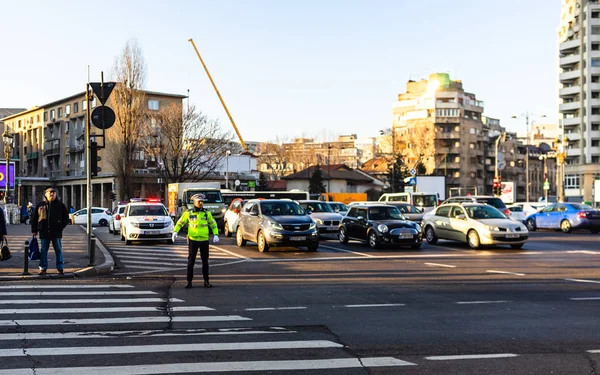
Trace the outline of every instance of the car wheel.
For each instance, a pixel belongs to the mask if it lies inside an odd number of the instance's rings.
[[[428,226],[425,231],[425,233],[426,239],[429,244],[436,244],[438,241],[438,239],[433,228],[430,226]]]
[[[469,247],[473,249],[477,249],[481,246],[479,234],[474,230],[470,230],[467,235],[467,240]]]
[[[232,236],[232,232],[229,230],[229,226],[227,221],[224,221],[224,233],[225,237],[230,237]]]
[[[514,249],[520,249],[525,245],[522,243],[520,244],[511,244],[510,247]]]
[[[572,229],[569,221],[565,219],[566,220],[561,221],[560,226],[561,230],[565,233],[570,233]]]
[[[369,234],[368,239],[368,243],[371,248],[375,249],[379,248],[379,241],[376,233],[374,232],[376,231],[371,231]]]
[[[110,223],[109,222],[109,226],[108,230],[109,234],[113,234],[114,232],[112,228],[111,227]]]
[[[342,226],[339,230],[338,237],[340,243],[344,244],[348,243],[349,240],[347,236],[346,229],[343,227]]]
[[[121,233],[120,238],[121,241],[125,241],[124,231],[125,230],[121,229]]]
[[[530,231],[535,231],[537,229],[536,226],[535,220],[530,218],[526,222],[527,229]]]
[[[318,244],[314,245],[311,245],[307,247],[307,250],[310,252],[316,252],[318,248]]]
[[[257,238],[258,250],[261,252],[268,252],[269,250],[269,245],[266,240],[266,238],[263,232],[261,231],[258,232]]]
[[[238,247],[242,247],[246,245],[247,241],[243,238],[243,236],[242,232],[238,226],[238,229],[236,233],[236,243]]]
[[[125,232],[124,237],[125,241],[125,245],[131,245],[132,243],[132,241],[127,238],[127,234]]]
[[[99,221],[99,225],[102,226],[106,226],[108,225],[108,221],[106,219],[102,219]]]

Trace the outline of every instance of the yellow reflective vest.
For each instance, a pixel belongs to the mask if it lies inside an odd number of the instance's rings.
[[[207,241],[209,238],[209,228],[212,229],[213,235],[218,235],[218,227],[209,210],[203,209],[197,211],[194,209],[186,211],[177,222],[173,232],[177,233],[184,225],[188,224],[188,232],[187,237],[192,240],[197,241]]]

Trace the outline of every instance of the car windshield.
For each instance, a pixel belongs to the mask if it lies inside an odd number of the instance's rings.
[[[391,220],[389,219],[403,220],[405,219],[401,212],[395,207],[372,207],[374,208],[369,208],[368,213],[370,220]]]
[[[410,205],[401,205],[396,207],[404,214],[406,213],[411,214],[418,214],[422,213],[419,209],[414,206]]]
[[[333,212],[333,211],[329,204],[322,202],[310,202],[306,203],[301,203],[302,208],[306,210],[310,210],[310,211],[315,213],[320,212]]]
[[[339,203],[341,204],[335,203],[330,203],[330,205],[335,212],[335,210],[340,211],[348,211],[348,207],[346,205]]]
[[[260,205],[261,211],[263,215],[271,216],[298,215],[304,215],[305,213],[303,209],[297,204],[293,202],[287,201],[279,201],[277,202],[261,202]]]
[[[437,204],[437,197],[434,195],[414,195],[413,198],[413,203],[415,206],[430,207],[435,207]]]
[[[466,206],[465,208],[469,217],[476,220],[483,219],[506,219],[506,216],[499,211],[495,208],[491,206],[487,205],[480,206]]]
[[[484,199],[479,199],[477,200],[492,206],[496,208],[502,209],[506,208],[506,206],[504,202],[499,198],[482,198]]]
[[[574,209],[580,211],[591,210],[594,209],[590,206],[584,204],[580,204],[576,203],[574,204],[570,204]]]
[[[130,211],[129,216],[168,216],[167,210],[164,206],[160,205],[144,205],[142,206],[135,206],[131,207]]]
[[[195,189],[193,190],[189,190],[187,193],[188,201],[188,205],[193,205],[193,200],[190,198],[194,195],[199,193],[204,194],[205,198],[204,204],[205,203],[223,203],[223,200],[222,195],[220,191],[206,191]]]

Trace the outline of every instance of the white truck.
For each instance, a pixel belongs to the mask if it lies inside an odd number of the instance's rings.
[[[440,200],[443,201],[446,199],[446,187],[445,176],[416,176],[416,188],[415,192],[433,192],[438,194]]]
[[[223,223],[224,215],[227,209],[221,193],[221,186],[219,182],[197,182],[193,183],[174,183],[168,184],[168,207],[169,215],[176,221],[180,218],[184,210],[193,208],[193,202],[191,198],[194,194],[201,193],[205,195],[204,208],[210,211],[220,229],[223,227]]]

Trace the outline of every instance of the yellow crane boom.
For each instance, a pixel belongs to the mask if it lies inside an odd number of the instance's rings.
[[[249,152],[248,148],[241,135],[227,107],[213,80],[208,70],[206,65],[203,60],[192,38],[190,38],[189,41],[192,45],[205,70],[212,85],[218,96],[220,101],[226,112],[229,118],[245,152]]]

